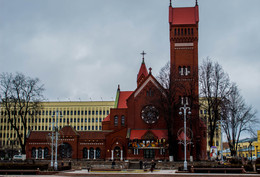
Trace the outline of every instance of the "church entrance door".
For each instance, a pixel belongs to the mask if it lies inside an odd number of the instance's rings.
[[[153,149],[144,149],[144,158],[147,159],[154,159],[155,155],[155,150]]]

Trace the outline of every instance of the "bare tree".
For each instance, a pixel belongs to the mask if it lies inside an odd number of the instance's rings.
[[[11,128],[11,129],[15,131],[21,147],[23,153],[25,153],[26,137],[28,130],[27,131],[28,125],[28,118],[37,116],[37,113],[40,108],[40,102],[43,97],[42,93],[44,90],[43,85],[39,85],[40,83],[38,78],[32,79],[34,78],[27,77],[21,73],[17,73],[14,75],[11,73],[2,73],[0,76],[0,93],[1,105],[3,113],[3,117],[7,120]]]
[[[157,77],[158,81],[164,89],[160,97],[161,108],[160,108],[166,122],[167,123],[169,147],[169,156],[177,156],[177,151],[176,146],[177,142],[177,131],[175,125],[176,118],[180,117],[179,116],[179,109],[182,105],[181,96],[187,96],[189,104],[192,110],[198,108],[198,95],[194,93],[196,93],[196,86],[198,81],[198,77],[196,76],[197,68],[193,68],[193,72],[189,76],[181,77],[178,72],[177,67],[172,66],[172,68],[176,68],[171,70],[170,62],[168,62],[160,71]],[[197,119],[190,117],[189,122],[190,127],[193,120]],[[182,101],[186,102],[186,99]]]
[[[241,133],[246,132],[253,132],[252,126],[253,127],[258,123],[259,123],[255,116],[257,112],[253,110],[252,106],[247,106],[244,99],[243,98],[240,93],[236,84],[232,84],[230,88],[229,93],[223,100],[221,106],[222,126],[224,131],[227,136],[228,144],[229,142],[229,147],[231,152],[231,156],[236,156],[237,154],[237,148]]]
[[[207,123],[209,124],[208,129],[208,133],[210,138],[209,143],[210,146],[213,146],[213,140],[217,125],[220,119],[220,115],[219,113],[220,107],[223,99],[227,96],[230,85],[229,76],[225,73],[223,69],[218,63],[213,63],[208,57],[207,59],[203,61],[202,65],[200,67],[199,81],[200,91],[200,97],[204,98],[205,103],[201,105],[204,110],[207,110]]]

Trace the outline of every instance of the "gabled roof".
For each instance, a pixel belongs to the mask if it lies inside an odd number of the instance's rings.
[[[48,136],[51,136],[51,132],[47,131],[31,131],[29,136],[28,139],[33,140],[42,140],[40,141],[46,140]]]
[[[74,130],[74,127],[73,129],[70,125],[66,125],[68,126],[65,126],[59,131],[60,135],[65,136],[74,136],[79,134]]]
[[[103,122],[110,121],[110,113],[103,121]]]
[[[117,108],[127,108],[127,100],[129,97],[133,92],[134,91],[120,91],[118,103]]]
[[[197,24],[199,21],[199,14],[198,5],[194,6],[196,7],[188,7],[174,8],[170,6],[169,9],[169,23],[173,24],[174,25],[191,24]]]
[[[141,82],[141,79],[145,78],[148,74],[148,73],[144,60],[143,61],[139,70],[139,72],[137,76],[137,80],[138,84],[140,80]]]
[[[162,92],[163,92],[163,88],[158,81],[154,78],[152,74],[149,74],[148,77],[146,77],[142,84],[134,91],[134,97],[136,97],[143,89],[149,82],[151,82]]]

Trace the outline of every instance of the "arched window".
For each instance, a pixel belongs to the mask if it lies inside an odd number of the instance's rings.
[[[46,146],[44,149],[44,158],[47,158],[49,151],[49,150]]]
[[[94,157],[94,148],[90,148],[90,159],[93,159]]]
[[[83,158],[87,158],[88,156],[88,152],[87,148],[83,148]]]
[[[114,116],[114,126],[118,126],[118,116]]]
[[[71,158],[72,156],[72,149],[71,145],[67,143],[64,143],[59,146],[59,151],[58,151],[60,155],[61,158]]]
[[[42,148],[40,148],[42,147],[38,148],[38,158],[42,158]]]
[[[36,158],[36,149],[37,148],[33,147],[31,153],[32,158]]]
[[[121,152],[121,148],[117,146],[114,148],[114,153],[115,159],[119,159],[120,157]]]
[[[100,158],[101,154],[101,152],[100,148],[96,148],[96,157],[97,159]]]
[[[121,126],[125,126],[125,116],[123,114],[121,117]]]

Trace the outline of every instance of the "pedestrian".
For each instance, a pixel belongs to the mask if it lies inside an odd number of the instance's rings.
[[[112,169],[116,168],[115,167],[115,161],[113,159],[112,165]]]
[[[156,162],[155,164],[154,160],[152,160],[151,165],[151,171],[152,173],[155,168]]]
[[[64,162],[62,160],[61,164],[62,168],[64,166]]]
[[[139,162],[140,169],[143,169],[143,161],[141,159]]]

